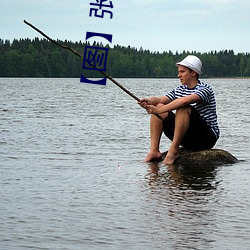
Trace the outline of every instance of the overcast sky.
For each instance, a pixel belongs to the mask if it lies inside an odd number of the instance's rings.
[[[250,0],[185,0],[181,1],[171,0],[113,0],[113,9],[107,8],[102,8],[105,10],[112,10],[114,19],[110,19],[110,14],[105,13],[104,18],[90,17],[89,14],[91,8],[90,3],[96,3],[97,0],[0,0],[0,38],[12,40],[12,39],[42,37],[39,34],[23,23],[23,19],[27,20],[50,36],[55,39],[77,41],[81,40],[85,41],[86,31],[104,33],[113,35],[113,41],[111,45],[120,45],[146,49],[162,52],[171,50],[173,52],[186,50],[191,51],[208,52],[216,50],[221,50],[230,49],[236,52],[250,52]],[[95,40],[107,43],[97,37]],[[110,3],[107,0],[104,4]]]

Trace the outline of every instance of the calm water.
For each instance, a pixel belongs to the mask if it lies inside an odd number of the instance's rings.
[[[105,87],[81,83],[76,79],[0,79],[0,198],[0,249],[144,249],[249,249],[250,243],[250,119],[250,79],[210,79],[206,81],[214,88],[217,100],[221,136],[216,146],[230,152],[240,160],[238,164],[216,167],[210,166],[205,168],[193,166],[182,168],[148,164],[142,162],[148,150],[149,144],[148,116],[131,97],[127,95],[110,82]],[[180,84],[177,79],[120,79],[119,81],[139,97],[162,94]],[[165,139],[161,146],[162,150],[167,150],[170,143]]]

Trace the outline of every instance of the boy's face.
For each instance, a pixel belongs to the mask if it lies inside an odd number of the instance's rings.
[[[182,65],[178,66],[178,77],[180,80],[180,81],[183,85],[187,85],[193,81],[194,79],[195,76],[196,78],[196,73],[188,68],[184,66],[180,66]]]

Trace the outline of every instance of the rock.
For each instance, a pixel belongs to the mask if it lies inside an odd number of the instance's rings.
[[[181,148],[179,152],[179,158],[173,163],[176,165],[211,165],[216,166],[226,164],[232,164],[238,162],[237,158],[233,156],[233,155],[226,151],[221,149],[214,149],[198,151],[189,150]],[[163,154],[163,158],[166,156],[167,152],[166,152],[164,153]]]

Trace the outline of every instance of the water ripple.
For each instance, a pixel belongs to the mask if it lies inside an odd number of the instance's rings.
[[[248,90],[250,83],[248,79],[208,79],[208,83],[212,85],[216,93],[221,135],[216,147],[226,149],[240,159],[239,164],[216,167],[210,166],[167,167],[161,164],[146,164],[142,162],[148,149],[149,137],[148,125],[149,117],[135,102],[111,83],[104,87],[80,83],[78,79],[0,79],[0,129],[1,133],[0,148],[1,165],[0,170],[1,195],[0,212],[0,249],[8,249],[149,249],[248,249],[250,244],[249,183],[249,148],[250,120]],[[162,94],[179,84],[177,79],[120,79],[121,83],[140,97]],[[170,146],[169,142],[163,140],[161,147],[165,150]],[[243,97],[238,99],[233,96]]]

